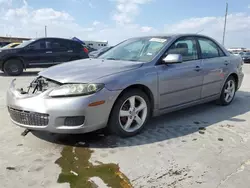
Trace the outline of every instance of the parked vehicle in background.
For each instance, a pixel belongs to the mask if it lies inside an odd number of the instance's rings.
[[[245,63],[250,63],[250,52],[245,52],[242,54],[242,58],[244,62]]]
[[[7,104],[11,119],[16,125],[33,130],[47,131],[57,133],[82,133],[89,132],[99,129],[106,128],[111,132],[123,137],[132,136],[140,132],[144,127],[151,115],[155,116],[194,105],[216,100],[220,105],[228,105],[233,101],[236,91],[240,88],[244,75],[242,71],[243,62],[241,57],[230,55],[224,47],[211,38],[201,35],[182,35],[178,34],[166,36],[150,36],[129,39],[117,45],[96,59],[88,59],[75,61],[48,68],[41,72],[37,78],[32,82],[28,91],[16,89],[13,81],[7,93]]]
[[[97,51],[97,50],[89,46],[84,45],[88,50],[89,53],[96,51]]]
[[[84,40],[84,41],[76,37],[74,37],[71,39],[77,41],[83,45],[87,48],[88,48],[89,53],[90,52],[95,51],[99,49],[108,45],[108,41],[88,41]]]
[[[11,43],[7,45],[1,48],[0,47],[0,52],[2,49],[6,49],[13,48],[21,44],[22,43]]]
[[[0,48],[1,48],[11,43],[9,42],[0,42]]]
[[[114,47],[111,46],[109,47],[104,47],[96,51],[90,52],[89,55],[90,58],[96,58],[103,54],[112,48]]]
[[[22,74],[23,70],[29,68],[43,67],[47,67],[74,60],[88,58],[88,50],[78,42],[70,39],[54,38],[42,38],[34,40],[26,41],[14,48],[10,49],[2,49],[0,53],[0,69],[8,75],[16,76]]]
[[[86,45],[85,42],[84,42],[78,38],[77,37],[73,37],[72,40],[76,41],[83,45],[87,50],[86,52],[88,53],[92,51],[95,51],[97,49],[91,48],[91,47]]]
[[[233,55],[240,56],[244,53],[242,52],[233,52]]]

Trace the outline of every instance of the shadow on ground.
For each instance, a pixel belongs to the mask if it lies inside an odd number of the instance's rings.
[[[76,135],[61,135],[42,132],[31,132],[36,136],[41,139],[54,143],[73,146],[78,145],[85,147],[89,146],[92,148],[111,148],[120,147],[135,146],[158,142],[169,139],[171,139],[191,134],[198,132],[201,128],[205,128],[216,123],[219,123],[225,120],[229,121],[231,126],[238,122],[243,122],[247,120],[237,118],[235,117],[244,114],[250,111],[250,92],[238,91],[235,99],[230,106],[219,106],[214,103],[209,103],[192,107],[151,119],[147,126],[142,133],[136,136],[128,138],[119,138],[115,136],[106,136],[100,131],[95,132],[86,134]]]

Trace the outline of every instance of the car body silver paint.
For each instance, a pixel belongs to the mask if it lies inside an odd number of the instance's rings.
[[[109,114],[115,100],[120,93],[116,91],[109,91],[105,88],[99,92],[93,95],[73,97],[52,98],[48,96],[52,89],[46,91],[40,94],[36,95],[22,95],[16,91],[13,85],[11,85],[7,93],[7,103],[9,107],[16,109],[40,113],[49,114],[49,124],[43,127],[37,126],[30,126],[18,123],[12,120],[16,125],[33,130],[44,130],[55,133],[80,133],[93,131],[101,128],[105,127],[108,121]],[[73,116],[85,116],[85,121],[82,125],[75,127],[64,126],[64,121],[65,117],[71,117]],[[102,105],[91,107],[88,105],[91,103],[100,100],[105,100],[105,103]]]
[[[18,109],[50,114],[50,121],[48,126],[40,128],[21,125],[16,122],[13,122],[20,126],[32,129],[63,133],[83,133],[99,129],[105,127],[108,121],[113,106],[117,98],[125,88],[135,85],[142,85],[148,88],[152,94],[154,100],[153,113],[154,116],[202,103],[214,100],[219,98],[222,88],[229,75],[235,74],[239,77],[238,89],[244,76],[241,65],[242,59],[239,57],[231,55],[226,49],[213,39],[202,35],[184,34],[172,35],[168,37],[168,42],[152,61],[147,63],[96,59],[87,59],[70,62],[54,66],[39,73],[39,75],[62,83],[105,83],[105,88],[99,92],[88,96],[53,98],[48,96],[49,90],[36,96],[20,96],[14,89],[12,85],[7,94],[7,105]],[[222,50],[226,55],[225,57],[205,59],[201,59],[177,64],[157,64],[160,59],[173,42],[182,37],[189,37],[187,36],[197,37],[205,37],[215,42]],[[85,124],[78,127],[67,127],[63,125],[63,117],[70,116],[77,116],[83,114],[86,118]],[[105,104],[94,107],[89,107],[88,104],[105,99]],[[195,70],[197,66],[201,67],[200,71]]]

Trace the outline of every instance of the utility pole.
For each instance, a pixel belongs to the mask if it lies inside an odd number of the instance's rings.
[[[225,41],[225,37],[226,27],[227,21],[228,7],[228,3],[226,3],[226,7],[225,20],[224,25],[223,38],[222,44],[224,45]]]
[[[45,26],[45,37],[47,37],[47,26]]]

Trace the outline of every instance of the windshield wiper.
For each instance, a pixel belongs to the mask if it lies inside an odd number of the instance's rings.
[[[127,60],[130,61],[138,61],[138,59],[129,59],[131,60]]]
[[[112,58],[105,58],[108,60],[118,60],[120,59]]]
[[[106,58],[106,60],[115,60],[128,61],[138,61],[138,59],[124,59],[110,58]]]

